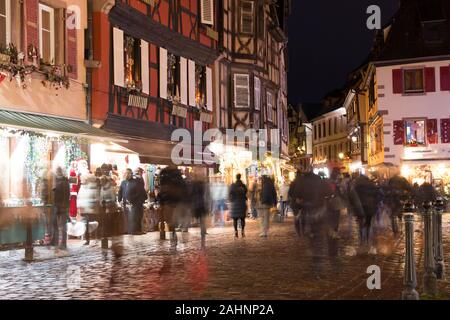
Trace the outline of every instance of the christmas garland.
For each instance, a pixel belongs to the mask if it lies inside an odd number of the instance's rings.
[[[38,69],[33,65],[25,65],[24,62],[25,55],[23,52],[19,52],[13,44],[11,44],[6,47],[0,47],[0,54],[3,56],[9,58],[0,59],[0,71],[2,71],[8,75],[10,81],[16,78],[17,84],[25,90],[31,80],[30,75]],[[42,81],[43,86],[53,88],[57,90],[60,88],[69,88],[70,84],[69,78],[63,74],[64,66],[56,66],[48,66],[49,70],[39,70],[45,74],[45,80]],[[41,61],[41,65],[44,66],[44,65]]]

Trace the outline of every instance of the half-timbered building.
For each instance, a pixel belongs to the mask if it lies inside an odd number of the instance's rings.
[[[219,3],[220,11],[219,47],[222,54],[216,64],[218,87],[217,126],[221,128],[231,128],[235,130],[260,129],[281,129],[276,144],[280,146],[283,154],[288,154],[287,84],[287,18],[290,12],[290,0],[275,1],[255,0],[224,0]]]
[[[184,128],[193,133],[196,122],[196,131],[203,131],[211,127],[213,120],[214,99],[213,84],[213,65],[218,55],[218,23],[216,2],[212,0],[124,0],[108,1],[94,1],[93,14],[93,56],[91,60],[92,72],[92,123],[111,132],[130,138],[126,147],[139,155],[141,163],[172,164],[171,153],[173,149],[171,134],[178,128]],[[194,155],[192,152],[184,162],[188,164]]]

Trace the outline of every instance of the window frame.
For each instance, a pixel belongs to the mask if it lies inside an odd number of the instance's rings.
[[[273,111],[274,99],[273,100],[274,95],[269,91],[267,91],[266,94],[266,103],[267,109],[266,107],[267,113],[267,121],[272,122],[273,122]],[[270,101],[272,102],[269,105],[269,97],[271,97]]]
[[[2,17],[4,17],[6,22],[5,35],[5,41],[6,39],[5,47],[8,47],[9,45],[12,41],[12,34],[11,29],[12,19],[11,14],[12,16],[11,5],[11,0],[4,0],[5,2],[5,15]]]
[[[405,118],[404,120],[403,118],[404,126],[404,146],[409,147],[426,147],[428,146],[427,127],[427,118]],[[413,122],[413,121],[417,122],[419,121],[423,121],[424,125],[423,135],[423,139],[424,143],[422,144],[417,143],[415,144],[409,143],[408,140],[407,136],[408,136],[407,130],[407,126],[408,122]]]
[[[39,24],[39,30],[38,34],[39,38],[39,47],[40,59],[45,63],[52,65],[56,64],[56,37],[55,22],[56,24],[55,15],[55,8],[49,6],[39,2],[39,10],[38,14]],[[44,30],[42,26],[42,13],[44,10],[50,14],[50,30],[46,30],[44,31],[49,32],[50,36],[50,61],[44,61],[43,54],[44,54],[43,50],[43,32]]]
[[[406,94],[422,94],[426,92],[426,87],[425,80],[426,82],[425,76],[426,78],[425,72],[425,68],[423,67],[415,67],[413,68],[408,68],[402,69],[403,75],[403,80],[402,78],[403,84],[403,93]],[[419,89],[407,90],[406,85],[406,73],[411,72],[416,72],[419,71],[422,73],[422,87],[419,91]]]
[[[142,64],[141,57],[141,40],[132,36],[128,34],[124,33],[124,46],[123,51],[124,49],[124,81],[125,87],[133,87],[140,91],[142,90],[142,67],[141,62]],[[133,58],[132,56],[134,62],[133,67],[131,71],[132,77],[132,81],[131,86],[128,85],[127,80],[127,56],[128,54],[126,50],[127,38],[133,39]]]
[[[250,96],[251,92],[250,83],[250,76],[249,74],[241,73],[235,73],[233,76],[233,80],[234,100],[234,107],[239,109],[243,108],[246,109],[250,107]],[[247,92],[247,104],[246,106],[238,105],[238,101],[237,89],[239,88],[246,88]],[[246,79],[247,84],[246,86],[238,85],[237,80],[238,77],[245,77]]]
[[[239,3],[239,24],[240,22],[239,29],[239,33],[245,35],[254,35],[255,29],[255,8],[254,1],[246,0],[241,0]],[[251,12],[245,12],[245,14],[249,14],[250,13],[252,23],[251,24],[251,31],[248,31],[244,30],[244,3],[251,4]]]

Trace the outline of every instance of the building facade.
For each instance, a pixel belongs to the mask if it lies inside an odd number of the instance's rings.
[[[287,82],[287,19],[290,13],[290,0],[280,1],[232,0],[220,1],[221,23],[219,34],[221,54],[216,64],[218,87],[217,127],[224,129],[231,129],[245,131],[249,129],[279,129],[279,134],[275,136],[267,135],[267,147],[270,151],[270,146],[278,146],[280,155],[288,155]],[[232,172],[245,170],[243,168],[230,168]],[[248,166],[251,161],[243,165]],[[279,166],[279,162],[274,165]]]
[[[422,1],[413,1],[410,3],[404,2],[394,21],[385,31],[385,37],[381,52],[374,63],[378,95],[378,112],[379,120],[372,121],[371,132],[379,133],[381,122],[383,127],[383,152],[377,149],[374,165],[383,163],[398,168],[402,175],[417,183],[430,182],[448,186],[450,182],[450,110],[448,106],[450,102],[450,58],[448,49],[450,44],[450,22],[442,17],[450,15],[450,3],[446,1],[435,1],[426,4]],[[410,30],[411,35],[405,31]]]
[[[204,131],[212,127],[215,106],[214,79],[216,73],[214,66],[218,53],[219,1],[207,0],[198,1],[194,0],[181,1],[167,0],[143,1],[95,1],[93,8],[93,61],[95,66],[92,70],[92,121],[95,126],[101,127],[110,132],[128,137],[129,143],[121,146],[131,151],[135,163],[170,165],[202,166],[203,144],[194,147],[194,131],[201,136]],[[172,155],[173,147],[172,134],[177,129],[186,129],[191,137],[191,141],[182,141],[191,147]],[[118,157],[106,145],[106,152],[99,162]],[[121,166],[129,166],[122,156]]]

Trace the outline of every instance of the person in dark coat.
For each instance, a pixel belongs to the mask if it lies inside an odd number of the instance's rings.
[[[311,171],[304,174],[297,174],[296,178],[292,183],[289,190],[289,196],[291,200],[291,206],[294,210],[294,215],[296,211],[297,213],[295,217],[295,227],[298,235],[300,236],[306,232],[306,226],[310,221],[312,229],[316,229],[319,227],[319,223],[322,218],[321,215],[327,211],[324,210],[325,202],[325,197],[329,196],[332,192],[325,180],[322,179]]]
[[[236,174],[236,182],[231,185],[229,193],[229,199],[231,204],[231,208],[230,213],[233,220],[235,233],[235,237],[238,238],[238,221],[242,222],[241,223],[241,227],[242,237],[245,237],[245,221],[247,210],[247,188],[245,184],[241,180],[241,174]]]
[[[359,175],[354,180],[352,184],[351,197],[351,203],[359,224],[359,232],[361,244],[369,244],[371,226],[372,220],[376,214],[379,204],[380,196],[379,191],[374,182],[364,175]]]
[[[271,209],[277,205],[277,195],[274,182],[269,176],[265,175],[261,177],[261,182],[257,184],[256,196],[258,200],[257,201],[257,206],[258,210],[261,214],[262,221],[262,233],[259,235],[262,237],[267,237],[269,228],[270,220],[270,213]]]
[[[174,166],[170,166],[161,170],[159,177],[159,187],[160,187],[157,199],[161,206],[160,212],[161,214],[160,224],[161,238],[165,237],[164,228],[164,223],[167,223],[173,240],[177,241],[176,230],[177,220],[175,216],[175,209],[184,199],[187,193],[187,187],[180,170]]]
[[[129,224],[129,233],[136,235],[142,234],[142,228],[143,210],[144,210],[143,206],[147,198],[147,194],[143,184],[139,178],[134,177],[128,181],[126,195],[127,193],[127,200],[131,205]]]
[[[403,201],[406,201],[409,197],[413,195],[413,190],[410,184],[405,178],[398,175],[396,175],[389,179],[387,185],[383,189],[384,197],[384,201],[389,209],[390,213],[391,224],[392,230],[395,236],[397,236],[399,231],[398,220],[401,221],[403,213]]]
[[[62,236],[60,248],[61,249],[65,250],[67,245],[67,224],[69,216],[68,214],[70,194],[70,188],[68,178],[64,175],[61,167],[57,167],[53,190],[54,198],[53,223],[53,230],[52,245],[57,246],[59,245],[59,228],[63,229],[62,230]]]
[[[420,211],[421,210],[423,210],[423,205],[426,203],[434,203],[434,202],[438,196],[438,194],[434,187],[429,183],[425,181],[419,188],[418,202]]]
[[[191,193],[192,197],[191,200],[191,206],[193,217],[199,221],[201,229],[201,236],[204,240],[207,233],[206,228],[206,224],[205,217],[207,216],[208,212],[206,205],[206,185],[204,181],[199,177],[195,177],[195,179],[191,183]]]

